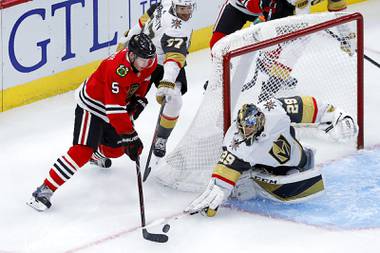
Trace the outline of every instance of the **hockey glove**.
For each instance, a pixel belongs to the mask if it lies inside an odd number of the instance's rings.
[[[215,216],[218,208],[229,196],[231,194],[233,187],[232,185],[222,184],[218,185],[219,178],[212,178],[209,183],[205,191],[187,207],[184,211],[190,213],[203,212],[210,217]]]
[[[127,106],[127,110],[130,115],[133,115],[133,120],[137,120],[137,119],[143,110],[144,110],[148,103],[148,101],[145,97],[133,96],[132,97]]]
[[[156,95],[156,99],[159,104],[162,104],[165,98],[165,97],[169,97],[175,93],[175,83],[163,80],[159,82],[158,89]]]
[[[130,134],[125,134],[120,136],[121,138],[119,142],[117,143],[123,145],[125,148],[125,153],[129,156],[131,160],[135,161],[139,158],[138,157],[142,152],[143,148],[143,144],[139,137],[138,136],[137,132],[134,132]]]
[[[352,117],[341,109],[330,106],[330,109],[326,112],[324,114],[321,119],[321,122],[318,128],[324,131],[328,135],[335,141],[344,143],[357,137],[359,127]]]
[[[277,19],[294,15],[295,11],[295,6],[291,4],[287,1],[279,0],[260,0],[260,7],[262,11],[266,21]]]

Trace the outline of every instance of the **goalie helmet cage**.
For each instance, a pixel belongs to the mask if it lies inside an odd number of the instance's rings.
[[[363,135],[363,16],[357,12],[352,14],[337,12],[331,13],[309,14],[289,17],[259,24],[243,29],[225,37],[214,46],[212,53],[212,75],[200,106],[188,130],[175,149],[164,158],[152,174],[160,183],[173,188],[186,191],[202,191],[207,184],[214,166],[218,160],[222,149],[223,137],[235,116],[238,109],[243,103],[252,102],[256,103],[273,97],[309,95],[335,105],[356,117],[359,129],[356,147],[362,149],[364,144]]]

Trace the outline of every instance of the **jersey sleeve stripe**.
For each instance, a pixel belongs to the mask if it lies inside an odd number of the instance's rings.
[[[241,173],[237,171],[229,168],[224,165],[220,164],[217,164],[214,169],[213,172],[212,177],[215,177],[220,179],[232,185],[236,185],[235,184],[240,177]]]
[[[99,117],[105,121],[105,122],[109,122],[109,120],[107,116],[106,117],[106,112],[104,104],[102,102],[95,100],[88,96],[87,92],[86,91],[86,80],[80,88],[77,94],[77,102],[80,107]]]
[[[126,106],[114,105],[106,105],[106,113],[107,115],[114,114],[120,114],[127,113]]]
[[[315,123],[316,118],[318,111],[317,105],[314,97],[310,96],[303,96],[301,97],[303,106],[302,118],[301,123]]]
[[[177,63],[180,68],[182,68],[184,66],[186,58],[183,54],[175,52],[169,52],[165,54],[165,58],[164,63],[169,61],[173,61]]]

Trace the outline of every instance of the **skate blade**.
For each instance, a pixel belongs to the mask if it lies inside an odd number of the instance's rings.
[[[38,201],[33,197],[27,202],[26,203],[27,205],[40,212],[46,211],[45,210],[49,208],[42,203]]]

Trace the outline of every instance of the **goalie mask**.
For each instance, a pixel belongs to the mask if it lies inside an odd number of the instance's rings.
[[[244,139],[246,141],[247,145],[251,145],[255,137],[259,135],[263,131],[265,122],[265,116],[261,110],[257,106],[253,104],[244,104],[238,112],[237,121],[237,125],[239,132]]]
[[[172,8],[173,14],[184,21],[188,21],[192,16],[193,11],[195,7],[195,3],[194,0],[172,0]]]

